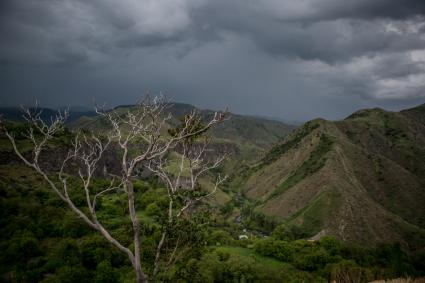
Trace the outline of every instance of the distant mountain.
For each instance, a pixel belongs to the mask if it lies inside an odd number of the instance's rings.
[[[227,162],[228,170],[233,170],[234,166],[239,166],[242,161],[250,162],[257,159],[274,144],[296,127],[274,120],[234,114],[230,114],[231,119],[213,128],[211,134],[214,142],[214,146],[219,147],[219,151],[225,151],[233,155]],[[101,132],[108,128],[110,125],[104,118],[100,117],[93,111],[84,111],[84,108],[67,108],[69,111],[69,117],[66,122],[70,128],[83,128]],[[196,107],[192,105],[181,103],[172,103],[167,110],[171,113],[174,118],[169,123],[166,127],[174,126],[179,123],[178,118],[188,113]],[[23,120],[23,114],[22,109],[15,107],[0,107],[0,112],[6,120],[19,121]],[[47,108],[39,108],[42,110],[41,115],[42,119],[48,121],[57,114],[58,110]],[[132,109],[135,105],[120,105],[113,109],[123,113]],[[205,120],[212,118],[214,111],[210,110],[199,110]]]
[[[230,119],[213,128],[211,134],[215,142],[226,146],[233,147],[232,151],[236,151],[237,159],[241,158],[251,160],[257,158],[268,149],[296,127],[281,122],[268,119],[254,117],[235,114],[230,114]],[[73,121],[70,126],[74,128],[84,128],[94,130],[101,130],[110,125],[103,118],[97,117],[89,117],[85,116]],[[173,103],[168,110],[175,119],[170,121],[169,126],[176,125],[178,118],[188,113],[196,107],[192,105],[181,103]],[[205,120],[211,118],[215,111],[209,110],[202,110],[198,109]],[[135,106],[130,105],[116,106],[114,110],[125,112]]]
[[[257,118],[272,120],[281,122],[286,124],[298,126],[300,126],[305,123],[304,122],[299,120],[294,120],[286,119],[274,116],[262,115],[247,115],[250,116]]]
[[[92,110],[88,110],[82,107],[78,107],[72,108],[61,107],[60,110],[62,111],[66,109],[69,110],[69,116],[66,123],[71,123],[77,120],[82,117],[92,117],[97,114]],[[0,113],[5,119],[15,121],[23,121],[23,112],[21,108],[17,107],[0,107]],[[55,117],[59,111],[57,109],[43,108],[38,108],[37,111],[41,110],[41,118],[44,120],[49,121],[51,117]],[[33,108],[29,108],[32,112],[36,110]]]
[[[397,112],[390,112],[377,108],[357,111],[342,121],[312,120],[297,128],[278,121],[256,117],[231,114],[231,119],[219,125],[212,130],[213,145],[234,153],[225,165],[226,172],[235,172],[234,182],[230,184],[225,193],[221,191],[220,196],[227,200],[217,202],[226,203],[233,195],[236,199],[243,195],[253,201],[257,213],[276,218],[291,226],[296,227],[315,239],[330,234],[340,239],[371,245],[381,242],[399,242],[409,249],[425,249],[425,105]],[[108,126],[106,121],[90,112],[71,111],[69,127],[104,131]],[[169,110],[176,119],[170,121],[169,126],[174,126],[180,117],[196,107],[188,104],[175,103]],[[17,108],[0,108],[6,119],[19,120],[20,114]],[[199,110],[206,120],[215,112],[210,110]],[[116,111],[132,111],[132,105],[115,107]],[[55,114],[55,110],[43,109],[44,119]],[[232,189],[240,190],[240,194],[233,194]]]
[[[425,104],[417,107],[399,112],[389,112],[378,108],[357,111],[342,121],[333,122],[320,119],[309,121],[286,137],[263,156],[259,162],[248,168],[243,169],[244,180],[240,190],[249,198],[257,201],[256,211],[270,216],[274,216],[290,225],[297,226],[316,238],[326,235],[332,235],[342,239],[367,244],[382,242],[399,242],[412,249],[425,247]]]

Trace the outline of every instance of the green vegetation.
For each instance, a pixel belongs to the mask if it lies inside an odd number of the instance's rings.
[[[28,133],[29,127],[21,122],[14,122],[6,121],[5,126],[9,133],[14,136],[16,140],[19,144],[22,152],[27,152],[31,150],[33,146],[32,142],[28,138]],[[72,139],[72,135],[70,131],[65,127],[61,132],[56,135],[54,140],[48,144],[49,148],[58,148],[65,147],[71,144]],[[1,135],[0,138],[0,151],[4,151],[7,152],[12,150],[12,146],[5,136]],[[36,138],[40,138],[40,133],[35,130],[34,135]]]
[[[261,168],[262,167],[272,163],[281,157],[285,153],[291,149],[297,147],[301,140],[309,134],[320,125],[312,121],[311,121],[304,124],[300,129],[296,130],[295,135],[290,137],[289,139],[282,144],[275,146],[263,157],[258,166]]]
[[[171,153],[169,159],[170,159],[169,163],[167,167],[167,171],[176,176],[180,170],[181,162],[181,155],[180,155],[176,153]],[[184,177],[190,176],[189,175],[189,167],[187,159],[184,159],[183,164],[183,171],[181,172],[181,176]]]
[[[253,230],[262,231],[267,233],[271,233],[276,227],[280,222],[278,218],[274,216],[269,216],[263,213],[256,208],[256,203],[251,202],[247,200],[242,206],[241,211],[241,215],[243,219],[243,222],[245,226]]]
[[[326,154],[330,151],[333,144],[333,140],[325,134],[321,135],[319,143],[316,147],[311,153],[308,159],[288,177],[287,177],[283,183],[276,188],[270,196],[269,199],[277,196],[283,193],[288,189],[292,187],[302,180],[308,176],[313,174],[321,169],[325,165],[326,161]]]
[[[129,264],[128,259],[107,242],[102,236],[92,230],[69,210],[35,173],[20,166],[4,166],[0,167],[0,248],[3,252],[0,256],[0,272],[3,282],[76,282],[134,282],[133,271]],[[138,212],[142,225],[142,235],[145,244],[142,253],[145,266],[152,266],[156,245],[160,237],[161,228],[166,218],[164,212],[168,206],[166,190],[142,183],[136,183],[134,187],[137,191],[136,197],[141,200]],[[173,247],[177,238],[182,249],[181,258],[194,256],[202,252],[206,239],[204,230],[209,218],[200,210],[193,219],[173,223],[170,229],[174,229],[167,244],[169,250]],[[131,224],[128,218],[126,199],[117,194],[101,198],[98,204],[98,218],[120,242],[130,245],[132,238]],[[80,205],[84,203],[84,194],[82,189],[72,186],[74,182],[71,178],[70,183],[73,188],[70,192],[76,204]],[[91,190],[96,190],[105,186],[105,180],[96,180]]]
[[[243,257],[248,258],[252,258],[255,262],[260,263],[267,267],[274,269],[279,269],[284,267],[285,263],[266,254],[257,251],[256,246],[257,248],[257,243],[263,240],[256,240],[252,246],[255,246],[249,248],[241,246],[221,246],[213,249],[215,253],[219,254],[221,258],[225,258],[231,255]]]
[[[397,245],[383,245],[371,250],[350,244],[345,244],[330,238],[324,238],[317,242],[299,240],[307,235],[294,225],[280,224],[269,237],[250,235],[248,240],[238,240],[238,228],[227,221],[216,221],[210,213],[204,214],[200,212],[198,217],[190,223],[180,223],[175,233],[186,235],[186,242],[191,246],[181,245],[183,252],[175,264],[164,270],[158,276],[162,282],[327,282],[328,279],[349,274],[361,276],[363,282],[377,278],[405,276],[422,276],[424,271],[421,261],[416,259],[425,255],[415,254],[416,258],[409,256]],[[46,188],[38,176],[20,167],[0,166],[0,191],[0,247],[3,252],[0,256],[0,272],[4,282],[76,282],[133,282],[134,276],[125,256],[120,253],[98,234],[90,229],[80,220],[66,209],[58,198]],[[143,260],[148,267],[154,258],[155,244],[159,239],[159,229],[163,220],[161,212],[166,206],[166,191],[146,183],[136,183],[137,197],[144,201],[138,209],[142,222],[144,243]],[[99,216],[104,224],[111,229],[113,234],[123,242],[131,242],[131,232],[130,223],[121,223],[127,211],[119,195],[102,198],[99,208]],[[72,195],[76,199],[85,197],[77,189]],[[95,186],[102,186],[102,180],[97,180]]]
[[[400,241],[403,247],[412,250],[423,249],[425,241],[425,193],[423,189],[425,184],[425,114],[423,106],[399,112],[391,112],[380,109],[360,110],[341,122],[314,120],[296,130],[286,138],[284,142],[271,149],[264,159],[255,166],[243,168],[231,185],[241,190],[253,202],[244,224],[250,229],[270,232],[274,218],[277,224],[284,223],[297,234],[303,237],[312,237],[319,233],[335,233],[338,237],[372,246],[383,241],[383,234],[387,242]],[[309,132],[309,127],[315,129]]]
[[[324,182],[321,187],[313,188],[311,196],[298,211],[285,219],[273,214],[266,214],[262,209],[269,199],[262,203],[247,199],[238,189],[245,178],[260,167],[272,163],[289,150],[294,149],[319,126],[316,122],[308,123],[283,144],[273,148],[256,167],[238,164],[243,173],[227,183],[220,196],[220,200],[196,206],[196,217],[167,224],[168,194],[154,177],[134,182],[137,215],[141,221],[142,261],[147,273],[152,277],[157,243],[165,226],[170,235],[163,249],[164,254],[160,260],[164,263],[156,279],[160,282],[327,282],[344,278],[356,278],[360,283],[385,278],[425,276],[425,256],[421,229],[411,223],[409,218],[402,219],[396,214],[389,214],[392,218],[375,219],[373,206],[360,211],[364,204],[355,201],[364,200],[362,187],[347,187],[346,183],[357,176],[370,195],[377,186],[379,194],[375,199],[380,209],[391,207],[393,211],[400,211],[399,206],[404,206],[407,212],[421,214],[421,208],[414,207],[415,199],[421,200],[423,196],[403,183],[390,183],[395,171],[388,172],[390,161],[403,165],[405,153],[412,144],[411,133],[389,116],[385,123],[380,122],[357,125],[352,138],[345,139],[326,130],[314,131],[317,143],[303,163],[286,178],[272,194],[271,198],[285,194],[290,188],[323,169],[329,168],[339,183]],[[0,269],[0,282],[134,282],[134,272],[127,258],[67,209],[57,196],[52,193],[40,177],[25,167],[17,165],[0,165]],[[401,244],[359,245],[326,237],[316,241],[305,240],[321,231],[335,215],[341,204],[350,201],[352,217],[365,214],[368,222],[357,229],[362,233],[377,223],[391,227],[392,231],[400,228],[395,221],[404,221],[400,237]],[[98,217],[115,238],[131,248],[132,230],[125,196],[118,194],[105,195],[97,201]],[[70,193],[76,204],[82,207],[85,196],[74,177],[69,177]],[[12,123],[8,126],[25,150],[30,148],[21,135],[25,129],[19,124]],[[363,145],[372,144],[371,148],[379,151],[383,147],[373,146],[389,139],[395,151],[374,153]],[[420,177],[423,161],[414,158],[408,170]],[[70,140],[70,132],[63,132],[52,148],[66,146]],[[96,192],[108,185],[108,180],[96,179],[90,189]],[[178,154],[172,153],[169,171],[177,171]],[[7,157],[11,147],[0,141],[0,152]],[[413,200],[402,202],[399,190],[412,195]],[[360,161],[368,160],[363,168],[357,164],[357,155],[366,157]],[[178,242],[175,260],[169,264],[168,259]],[[371,129],[378,125],[382,131],[370,138]],[[176,210],[185,202],[183,196],[175,200]],[[216,173],[230,173],[231,167],[217,168]],[[352,118],[370,120],[366,114],[360,114]],[[419,246],[408,246],[412,241],[420,246],[414,251],[405,249]],[[201,180],[200,186],[209,187],[208,180]],[[336,149],[341,150],[341,156],[334,160]],[[226,134],[233,135],[232,125]],[[417,182],[412,177],[406,184]],[[239,239],[239,235],[246,235],[248,239]],[[393,195],[382,200],[387,192]],[[350,175],[336,175],[348,171]],[[416,137],[424,134],[416,131]],[[237,131],[246,131],[238,126]],[[347,163],[341,163],[344,157]]]
[[[357,282],[368,282],[380,278],[394,278],[400,276],[421,276],[424,272],[419,270],[420,266],[415,263],[413,258],[408,257],[397,245],[382,245],[373,249],[367,249],[359,246],[341,243],[333,238],[324,238],[316,242],[310,242],[303,240],[288,242],[269,237],[262,239],[253,240],[253,247],[243,247],[227,246],[209,247],[200,258],[192,258],[173,273],[167,280],[178,279],[184,282],[327,282],[344,278],[356,278]]]
[[[294,241],[298,239],[303,239],[308,238],[309,234],[303,229],[303,227],[296,225],[284,223],[282,223],[273,230],[272,235],[276,240],[289,241]]]
[[[289,262],[293,261],[294,255],[294,250],[292,246],[287,242],[270,238],[266,238],[257,241],[254,246],[255,252],[264,256],[273,257],[281,261],[285,262]]]
[[[311,237],[318,233],[323,227],[324,221],[328,215],[332,215],[333,209],[337,206],[340,201],[340,197],[338,193],[334,190],[330,190],[320,194],[303,208],[293,215],[286,220],[285,223],[291,223],[291,228],[296,235],[297,233],[303,237]],[[291,239],[295,239],[298,237],[288,237]],[[302,223],[298,225],[296,223]]]

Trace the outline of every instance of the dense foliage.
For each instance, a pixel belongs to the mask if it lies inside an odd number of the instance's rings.
[[[399,245],[385,245],[370,249],[342,243],[332,238],[324,238],[316,242],[302,240],[303,234],[295,228],[279,225],[268,238],[248,232],[249,240],[237,240],[243,228],[215,215],[209,211],[200,211],[194,219],[177,223],[167,249],[171,252],[177,238],[183,243],[177,260],[171,264],[165,264],[158,277],[159,281],[170,282],[321,282],[344,277],[357,278],[362,282],[376,278],[424,275],[424,254],[407,255]],[[45,187],[39,177],[18,166],[0,166],[0,251],[0,273],[2,282],[133,282],[134,275],[128,259],[66,209],[59,199]],[[152,266],[156,244],[159,239],[163,213],[167,204],[164,190],[154,183],[136,183],[137,197],[141,200],[138,212],[142,220],[144,241],[143,258],[146,266]],[[99,210],[101,218],[121,241],[130,242],[131,229],[129,223],[122,222],[127,211],[124,201],[117,196],[103,199]],[[76,191],[74,198],[84,198]],[[99,179],[96,184],[103,185]]]
[[[134,182],[138,216],[141,221],[143,242],[142,253],[143,267],[152,279],[156,248],[165,228],[169,233],[161,258],[162,266],[155,280],[162,282],[327,282],[332,281],[367,282],[375,279],[425,276],[425,252],[421,250],[408,252],[398,244],[384,244],[374,247],[344,243],[328,237],[315,241],[306,240],[317,233],[317,219],[305,219],[303,227],[261,213],[257,208],[259,203],[249,200],[232,188],[233,182],[227,183],[229,193],[235,194],[230,201],[195,207],[194,217],[168,223],[166,214],[168,203],[166,189],[153,177],[146,180]],[[15,161],[14,165],[0,165],[0,282],[134,282],[135,276],[127,257],[118,251],[100,235],[75,216],[35,173]],[[132,230],[128,215],[128,207],[124,195],[115,194],[102,197],[98,203],[98,217],[119,241],[131,247],[132,239]],[[321,168],[326,160],[326,155],[335,142],[329,136],[321,135],[317,146],[307,160],[281,184],[276,193],[280,193]],[[265,165],[297,144],[290,141],[274,149],[264,161]],[[70,178],[72,198],[77,205],[83,207],[85,197],[82,190]],[[32,145],[25,143],[22,125],[10,124],[10,129],[24,149]],[[51,147],[57,149],[70,143],[71,134],[65,130]],[[0,141],[0,153],[4,159],[9,160],[10,145]],[[308,124],[294,140],[300,139],[317,127],[315,124]],[[90,189],[95,191],[109,184],[106,180],[96,179]],[[314,215],[320,215],[320,211],[313,209],[322,205],[313,203],[310,208]],[[175,198],[176,207],[182,206],[183,199]]]

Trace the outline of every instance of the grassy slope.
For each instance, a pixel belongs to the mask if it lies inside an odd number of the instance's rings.
[[[254,261],[259,263],[270,268],[279,270],[279,269],[283,268],[286,264],[283,262],[270,257],[262,256],[254,252],[253,249],[235,246],[220,246],[222,247],[217,247],[215,250],[219,252],[225,252],[231,254],[237,255],[243,257],[250,258],[254,259]]]
[[[343,121],[331,122],[320,119],[314,120],[306,124],[287,137],[282,143],[275,146],[256,166],[251,168],[249,176],[241,188],[247,196],[260,201],[257,210],[265,214],[279,217],[283,221],[301,226],[312,235],[321,232],[321,235],[331,234],[343,239],[366,243],[399,241],[414,248],[425,246],[425,167],[425,142],[424,105],[420,107],[396,113],[383,111],[379,109],[363,110],[355,113]]]

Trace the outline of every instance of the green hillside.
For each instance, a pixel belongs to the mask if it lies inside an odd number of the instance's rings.
[[[231,154],[226,165],[228,171],[233,171],[236,166],[240,166],[241,163],[251,162],[257,159],[274,144],[281,139],[292,130],[296,128],[295,126],[272,120],[229,113],[229,120],[214,127],[209,134],[212,138],[214,145]],[[108,123],[102,118],[85,116],[73,121],[68,125],[72,128],[83,128],[97,131],[101,131],[108,127]],[[180,103],[173,103],[167,110],[173,117],[168,126],[174,126],[178,123],[178,119],[196,108],[192,105]],[[206,120],[211,119],[214,112],[210,110],[199,110],[202,117]],[[129,108],[131,112],[132,106],[120,106],[114,109],[124,114]]]
[[[277,228],[271,237],[264,238],[253,234],[246,240],[238,240],[241,229],[230,222],[220,220],[207,211],[188,229],[181,227],[179,232],[195,236],[181,259],[169,270],[160,274],[160,282],[323,282],[344,277],[359,278],[360,282],[368,282],[375,279],[405,276],[424,276],[423,254],[408,255],[397,245],[383,245],[372,248],[366,248],[348,243],[339,242],[331,238],[325,238],[315,242],[288,239],[284,229]],[[0,278],[0,282],[134,282],[134,273],[126,257],[113,247],[97,232],[90,229],[85,223],[72,213],[35,173],[23,166],[0,165]],[[142,235],[143,241],[142,260],[148,274],[152,274],[152,265],[156,244],[159,240],[162,217],[161,210],[166,211],[167,197],[164,189],[148,183],[137,183],[137,197],[140,201],[137,213],[143,226]],[[98,209],[98,216],[107,228],[124,243],[130,245],[132,233],[124,196],[117,194],[103,197]],[[84,193],[77,188],[71,192],[77,204],[84,203]],[[94,188],[103,186],[105,181],[97,179]]]
[[[370,245],[381,242],[401,242],[404,246],[414,249],[425,248],[425,104],[415,108],[399,112],[390,112],[378,109],[359,110],[342,121],[334,122],[318,119],[309,122],[293,132],[263,156],[259,162],[251,167],[241,186],[241,190],[247,197],[255,202],[255,211],[259,213],[303,230],[306,235],[318,238],[329,234],[343,240],[348,240]]]
[[[213,144],[216,150],[232,150],[233,155],[220,170],[233,176],[215,195],[199,206],[193,219],[184,220],[175,232],[187,240],[180,244],[181,254],[175,262],[159,273],[157,282],[327,282],[344,278],[357,278],[359,282],[368,282],[376,279],[425,276],[424,166],[425,141],[424,106],[395,113],[376,109],[359,111],[342,121],[332,122],[318,118],[287,134],[290,127],[278,122],[250,117],[235,115],[212,132]],[[4,135],[0,135],[0,251],[0,282],[134,282],[134,272],[127,258],[72,213],[37,174],[23,165],[12,152],[11,146]],[[144,270],[152,277],[156,247],[166,218],[168,199],[165,187],[153,177],[134,181],[137,203],[136,212],[142,226],[142,258]],[[111,233],[127,246],[131,247],[132,235],[125,195],[118,193],[104,196],[99,200],[97,212],[99,219]],[[64,131],[51,142],[40,158],[40,164],[49,171],[57,170],[54,165],[63,158],[71,140],[73,127],[103,131],[106,125],[100,118],[82,117],[70,124],[72,128]],[[19,122],[7,122],[7,127],[14,135],[24,155],[28,155],[31,144],[23,134],[25,127]],[[83,206],[86,197],[71,169],[69,179],[70,193],[77,206]],[[112,146],[99,168],[119,162],[117,149]],[[109,182],[99,173],[90,189],[95,192],[106,186]],[[190,105],[180,104],[171,109],[176,117],[192,109]],[[212,185],[207,177],[198,181],[202,189]],[[165,250],[171,253],[175,245],[171,237]],[[119,168],[111,166],[110,171],[120,174]],[[169,170],[176,170],[177,164],[171,163]],[[212,111],[202,111],[206,119]],[[170,157],[179,155],[177,150]]]

